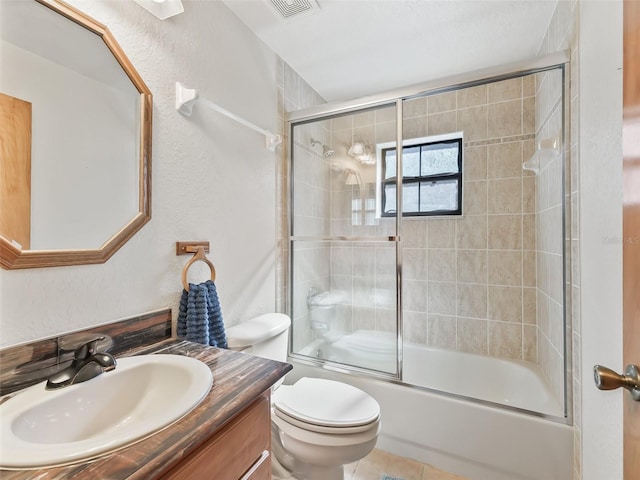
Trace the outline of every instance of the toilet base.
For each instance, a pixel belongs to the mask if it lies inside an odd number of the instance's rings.
[[[272,424],[272,457],[271,455],[273,480],[344,480],[344,466],[323,466],[310,464],[294,457],[284,449],[277,434],[277,429]]]
[[[300,461],[294,461],[291,465],[292,471],[282,465],[274,452],[271,457],[272,469],[272,480],[344,480],[344,467],[319,467],[314,465],[306,464]]]

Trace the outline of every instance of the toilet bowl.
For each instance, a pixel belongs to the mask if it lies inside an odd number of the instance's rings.
[[[344,465],[359,460],[368,454],[375,446],[380,429],[380,408],[378,403],[366,393],[348,384],[325,379],[304,377],[291,385],[277,385],[272,394],[272,445],[274,478],[291,478],[299,480],[344,480]],[[281,340],[288,337],[290,318],[282,314],[266,314],[226,330],[229,348],[280,361],[285,361],[287,344]]]
[[[274,392],[272,416],[274,454],[281,464],[297,478],[327,480],[341,480],[343,476],[343,465],[359,460],[368,454],[375,446],[380,428],[380,409],[378,403],[366,393],[348,384],[324,379],[303,377],[292,385],[283,385]]]

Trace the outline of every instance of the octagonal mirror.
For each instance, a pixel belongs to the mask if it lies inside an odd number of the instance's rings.
[[[0,263],[8,269],[103,263],[107,260],[150,219],[150,187],[152,94],[107,28],[75,8],[57,0],[1,0],[0,5],[0,232]]]

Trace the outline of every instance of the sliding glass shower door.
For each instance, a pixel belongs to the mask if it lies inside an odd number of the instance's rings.
[[[290,121],[289,285],[293,357],[390,378],[412,386],[556,418],[569,417],[570,383],[566,381],[571,357],[571,294],[573,287],[570,246],[575,245],[571,163],[569,157],[567,68],[561,63],[455,84],[389,94],[383,106],[341,105],[305,112]]]
[[[397,222],[395,217],[382,215],[380,210],[381,186],[379,181],[382,171],[376,145],[384,144],[393,148],[398,134],[395,104],[293,125],[291,133],[290,198],[291,305],[293,354],[369,370],[396,377],[400,376],[398,356],[399,293]]]

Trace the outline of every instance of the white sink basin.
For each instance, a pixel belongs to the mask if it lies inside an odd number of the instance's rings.
[[[116,369],[82,383],[51,391],[44,390],[45,382],[29,387],[0,405],[0,468],[16,469],[35,468],[68,464],[93,458],[140,440],[178,420],[200,403],[209,392],[213,382],[211,371],[207,365],[193,358],[177,355],[157,354],[118,359]]]

